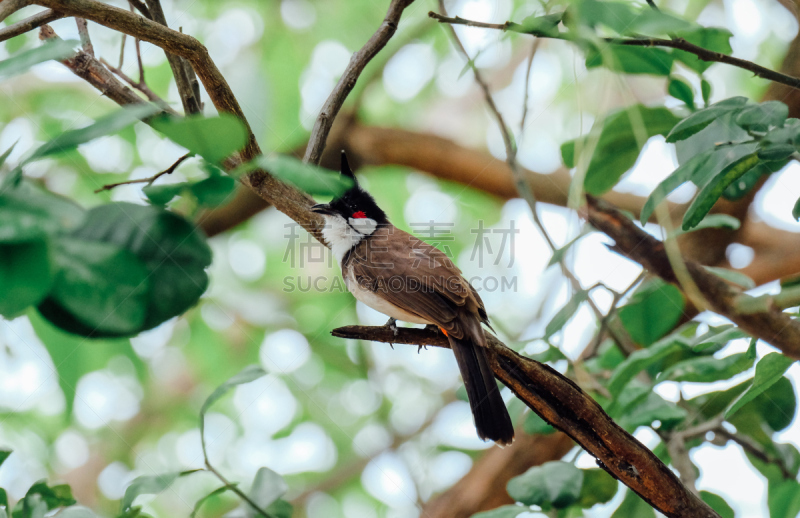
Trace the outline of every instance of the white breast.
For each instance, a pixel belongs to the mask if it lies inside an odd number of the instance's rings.
[[[355,279],[351,269],[347,274],[343,273],[345,284],[355,298],[370,307],[388,316],[401,321],[420,324],[432,324],[433,322],[426,320],[395,305],[389,302],[376,293],[367,289],[362,288]]]

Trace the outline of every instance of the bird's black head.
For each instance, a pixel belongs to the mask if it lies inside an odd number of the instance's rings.
[[[355,220],[367,218],[373,220],[379,225],[389,224],[389,220],[384,212],[377,204],[372,196],[360,186],[354,174],[349,165],[344,151],[342,151],[341,160],[341,174],[353,179],[354,186],[327,204],[320,204],[312,207],[312,211],[323,215],[340,216],[346,220],[355,219]]]

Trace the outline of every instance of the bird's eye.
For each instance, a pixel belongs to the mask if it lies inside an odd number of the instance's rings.
[[[354,213],[353,213],[351,217],[355,219],[360,219],[365,218],[367,217],[364,211],[358,211]]]

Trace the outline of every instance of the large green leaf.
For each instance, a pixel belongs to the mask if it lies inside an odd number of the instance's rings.
[[[569,24],[573,25],[577,23],[591,27],[603,25],[620,34],[625,34],[634,23],[638,14],[631,5],[623,2],[590,0],[577,0],[571,3],[567,18]]]
[[[770,518],[796,518],[800,513],[800,484],[795,480],[785,480],[781,481],[770,481],[768,487],[768,496],[767,500]]]
[[[667,91],[671,96],[684,102],[690,109],[694,110],[695,106],[694,99],[695,93],[693,88],[690,83],[681,77],[675,76],[676,77],[671,77],[668,83]]]
[[[732,403],[725,413],[726,418],[730,418],[745,405],[757,397],[782,378],[783,375],[794,362],[794,360],[779,353],[774,352],[766,355],[758,362],[752,384],[743,394]]]
[[[304,163],[293,157],[282,155],[275,155],[271,156],[260,156],[238,168],[231,175],[236,176],[257,169],[263,169],[281,180],[291,184],[312,195],[339,196],[353,186],[353,182],[350,178],[323,168]]]
[[[579,499],[577,503],[581,508],[590,508],[595,505],[601,503],[606,503],[612,499],[616,493],[618,488],[617,481],[604,470],[595,468],[593,469],[583,469],[583,483]]]
[[[636,105],[609,115],[605,120],[596,124],[589,136],[565,143],[561,148],[562,155],[565,165],[570,168],[576,165],[578,158],[576,151],[586,150],[596,137],[597,143],[584,179],[584,187],[589,194],[601,195],[614,186],[623,174],[633,166],[646,140],[655,135],[668,133],[679,119],[665,108],[650,108],[640,105]]]
[[[649,346],[673,328],[683,313],[685,302],[681,293],[678,288],[659,279],[655,279],[642,284],[627,304],[619,308],[618,313],[620,320],[634,341],[645,346]]]
[[[151,104],[141,104],[123,108],[99,119],[92,124],[81,129],[66,131],[37,149],[33,153],[25,162],[73,149],[82,144],[103,136],[118,132],[140,120],[151,116],[161,111],[158,106]]]
[[[634,492],[626,489],[626,492],[622,502],[615,512],[611,516],[611,518],[655,518],[656,516],[654,509],[646,502]]]
[[[75,228],[82,222],[86,212],[73,202],[63,197],[53,194],[38,187],[27,181],[22,181],[16,187],[8,186],[0,192],[0,241],[5,243],[24,242],[61,232],[66,232]]]
[[[661,422],[660,429],[670,430],[686,419],[688,412],[675,404],[667,401],[647,387],[643,387],[641,396],[635,399],[615,412],[614,417],[616,422],[628,431],[632,431],[641,426],[650,426],[656,421]]]
[[[194,116],[182,118],[165,118],[152,121],[152,126],[171,140],[206,159],[210,162],[216,164],[244,148],[248,140],[248,132],[243,122],[237,117],[228,113],[221,113],[218,117],[212,117]]]
[[[639,350],[633,353],[623,362],[617,367],[608,383],[608,390],[615,396],[619,395],[632,378],[640,372],[662,360],[671,354],[688,349],[688,345],[684,341],[672,336],[670,336],[654,344],[647,348]]]
[[[684,140],[700,131],[717,119],[722,116],[730,113],[737,112],[743,108],[747,101],[746,97],[734,97],[719,102],[701,110],[698,110],[676,124],[674,126],[666,137],[667,142],[675,142]]]
[[[523,424],[523,429],[528,435],[538,434],[545,435],[554,433],[556,431],[554,427],[542,419],[539,415],[532,411],[531,411],[526,414]]]
[[[81,43],[75,40],[66,40],[54,39],[47,41],[39,47],[31,49],[18,53],[6,60],[0,62],[0,78],[4,79],[24,72],[36,64],[51,60],[61,60],[75,53],[74,48]]]
[[[526,505],[537,505],[546,509],[552,507],[560,509],[570,506],[579,499],[583,482],[583,471],[569,463],[558,461],[552,461],[539,466],[532,467],[523,474],[513,478],[507,484],[508,493],[513,499]]]
[[[661,48],[632,46],[610,45],[600,49],[593,47],[587,54],[585,65],[587,69],[603,66],[612,71],[630,74],[645,74],[661,76],[668,76],[671,72],[674,59],[672,54]]]
[[[223,204],[230,199],[237,183],[232,177],[225,175],[213,175],[203,180],[192,184],[188,187],[192,193],[196,198],[199,204],[204,206],[213,207]]]
[[[132,252],[144,263],[149,272],[150,294],[147,315],[140,330],[149,329],[173,317],[181,314],[196,303],[208,285],[208,277],[204,269],[211,263],[211,251],[202,233],[191,223],[182,217],[159,207],[134,205],[129,203],[111,203],[91,209],[83,225],[72,234],[74,238],[86,241],[94,241],[115,244]]]
[[[56,274],[50,298],[66,312],[70,314],[84,326],[98,331],[102,334],[129,335],[137,333],[143,326],[147,313],[150,296],[149,271],[136,255],[118,245],[103,242],[87,241],[64,237],[56,241],[55,256]],[[60,322],[53,322],[63,328]]]
[[[13,518],[25,518],[38,516],[41,512],[55,509],[59,507],[74,505],[76,501],[73,496],[69,485],[64,484],[60,485],[50,486],[43,479],[32,485],[28,490],[25,496],[17,502],[12,513]]]
[[[677,36],[706,49],[723,54],[729,55],[733,52],[729,41],[732,36],[731,32],[724,28],[706,27],[698,27],[698,28],[677,32]],[[709,67],[715,63],[712,61],[705,61],[701,60],[694,54],[687,52],[674,49],[673,54],[677,60],[679,60],[699,74],[701,74]]]
[[[648,221],[657,206],[673,191],[686,182],[690,181],[691,177],[708,162],[714,150],[710,150],[694,156],[688,161],[681,165],[671,174],[661,182],[657,186],[647,199],[640,214],[640,221],[643,225]]]
[[[52,284],[53,278],[50,249],[46,240],[34,240],[28,242],[5,244],[0,242],[0,315],[9,318],[13,318],[30,306],[38,304],[48,293]]]
[[[687,210],[683,218],[682,227],[683,231],[691,229],[698,225],[709,212],[726,188],[758,164],[759,159],[756,153],[752,153],[737,160],[726,167],[718,174],[712,178],[704,185]]]
[[[726,501],[721,497],[713,493],[706,491],[700,491],[700,495],[701,499],[719,514],[721,518],[734,518],[735,514],[734,511]]]
[[[659,381],[664,380],[695,382],[710,382],[728,379],[752,367],[756,358],[755,341],[754,339],[747,351],[743,353],[738,353],[722,358],[717,358],[706,356],[688,359],[674,364],[659,375]]]
[[[526,18],[519,24],[512,24],[509,29],[517,32],[529,34],[539,37],[559,37],[558,25],[562,20],[565,12],[559,12],[541,16],[531,16]]]
[[[736,123],[748,131],[765,132],[771,127],[782,127],[787,118],[789,113],[789,109],[787,105],[780,101],[767,101],[759,104],[748,106],[741,110],[735,118]]]

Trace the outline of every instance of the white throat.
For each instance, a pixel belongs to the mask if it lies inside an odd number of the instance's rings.
[[[332,252],[340,264],[347,253],[363,239],[373,233],[376,229],[378,224],[375,220],[368,218],[350,218],[346,221],[343,217],[339,216],[324,215],[325,225],[322,230],[322,234],[324,238],[331,247]]]

